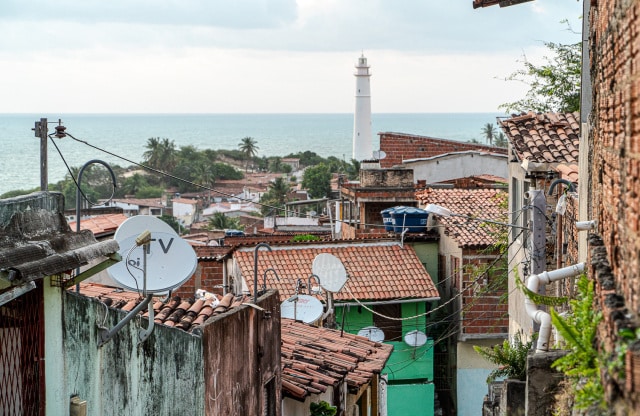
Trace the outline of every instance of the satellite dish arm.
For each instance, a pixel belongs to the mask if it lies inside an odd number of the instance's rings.
[[[103,327],[99,327],[98,334],[99,339],[98,342],[98,347],[100,347],[111,340],[115,334],[150,303],[153,298],[153,294],[149,294],[144,300],[133,309],[119,322],[111,329],[108,329]],[[153,308],[151,305],[150,310],[150,324],[149,328],[152,329],[153,327],[153,319],[152,314]]]

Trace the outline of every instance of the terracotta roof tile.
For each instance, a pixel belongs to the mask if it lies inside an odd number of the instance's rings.
[[[80,226],[80,230],[88,230],[92,231],[94,235],[98,237],[105,234],[114,234],[116,230],[128,217],[123,214],[107,214],[105,215],[98,215],[93,217],[81,219]],[[76,220],[68,223],[70,227],[74,232],[76,229]]]
[[[257,274],[260,289],[266,276],[266,288],[278,289],[282,301],[294,295],[297,280],[301,278],[306,287],[312,271],[313,261],[318,254],[325,253],[331,254],[340,259],[346,269],[348,280],[344,288],[339,292],[334,294],[334,299],[338,301],[348,301],[355,297],[359,299],[378,300],[404,298],[438,298],[439,294],[431,278],[411,246],[387,242],[368,244],[363,243],[335,244],[326,244],[310,246],[272,246],[273,251],[260,250]],[[239,250],[234,253],[234,258],[250,291],[253,291],[254,261],[254,250]],[[280,281],[271,273],[264,274],[268,268],[274,268]]]
[[[345,380],[350,391],[354,392],[372,379],[373,375],[380,372],[386,363],[392,351],[392,346],[371,341],[363,337],[330,329],[311,326],[288,319],[281,319],[281,347],[282,387],[283,395],[302,401],[310,394],[317,394],[325,391],[330,386],[336,386],[340,381]]]
[[[538,113],[530,112],[506,119],[499,120],[498,123],[507,136],[515,153],[521,161],[527,160],[531,162],[552,164],[559,163],[573,164],[577,163],[578,157],[580,127],[579,118],[579,113]]]
[[[556,167],[556,171],[560,174],[560,178],[568,180],[574,183],[578,183],[578,174],[579,170],[578,165],[574,164],[560,164]]]
[[[507,213],[506,202],[508,195],[505,191],[497,189],[439,189],[429,188],[422,191],[417,192],[416,197],[422,207],[431,204],[439,205],[448,209],[454,213],[501,222],[507,221]],[[493,226],[488,223],[455,216],[449,217],[438,216],[435,220],[445,226],[445,234],[453,238],[461,247],[480,246],[485,246],[494,242],[495,238],[492,234],[501,226]]]
[[[176,296],[163,303],[160,298],[154,299],[154,323],[178,328],[188,332],[192,332],[206,321],[211,316],[223,313],[244,303],[251,300],[247,297],[228,294],[223,298],[219,296],[215,299],[182,299]],[[128,311],[132,309],[144,299],[138,293],[95,283],[82,282],[80,286],[80,295],[88,297],[98,299],[108,306]],[[148,318],[148,310],[141,315]],[[220,302],[214,309],[211,305]],[[76,291],[73,287],[70,292]]]

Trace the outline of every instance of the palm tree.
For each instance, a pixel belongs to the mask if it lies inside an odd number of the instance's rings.
[[[175,142],[166,138],[161,139],[159,138],[153,137],[148,139],[146,146],[145,146],[148,150],[143,153],[144,163],[149,167],[167,172],[171,172],[176,165],[177,161],[177,154]]]
[[[283,177],[278,177],[272,182],[268,184],[269,192],[270,196],[276,201],[279,206],[284,205],[287,199],[287,195],[290,190],[290,185],[285,181]]]
[[[507,146],[507,141],[506,137],[503,132],[499,132],[495,139],[495,145],[498,147],[506,148]]]
[[[257,144],[256,140],[251,137],[244,137],[238,145],[240,152],[242,152],[245,158],[246,163],[245,166],[245,171],[247,171],[249,161],[257,155],[257,151],[259,148]]]
[[[237,218],[231,218],[220,212],[218,212],[213,215],[213,217],[209,218],[207,227],[211,230],[239,229],[238,230],[243,228]]]
[[[491,123],[487,123],[483,126],[482,131],[482,133],[485,137],[487,142],[489,145],[493,145],[493,140],[497,132],[495,126]]]
[[[211,189],[215,181],[215,175],[209,163],[204,161],[201,161],[195,165],[193,171],[194,179],[201,185],[208,189],[208,202],[211,203]]]

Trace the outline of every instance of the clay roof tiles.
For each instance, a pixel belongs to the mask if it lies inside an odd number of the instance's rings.
[[[345,380],[350,391],[354,392],[371,380],[374,374],[378,374],[384,367],[393,349],[391,345],[374,342],[364,337],[325,328],[319,328],[289,319],[281,319],[281,355],[283,395],[303,402],[308,395],[324,392],[330,386],[336,386],[341,380]]]
[[[579,118],[579,113],[538,113],[530,112],[508,118],[499,120],[498,123],[507,136],[518,159],[522,161],[527,160],[531,162],[553,164],[559,163],[570,164],[577,164],[578,156],[580,127]]]
[[[206,321],[211,316],[223,313],[240,305],[249,299],[244,296],[235,296],[230,293],[222,297],[215,294],[216,298],[200,299],[189,298],[185,299],[175,296],[163,302],[162,298],[158,298],[153,302],[155,323],[178,328],[188,332],[192,332]],[[80,286],[81,295],[99,300],[108,306],[125,310],[131,310],[144,299],[138,293],[100,284],[83,282]],[[148,311],[141,316],[148,317]]]
[[[258,278],[258,287],[261,288],[265,279],[267,288],[278,289],[282,301],[294,295],[296,283],[300,278],[306,286],[312,273],[313,261],[318,254],[327,253],[336,256],[345,267],[348,278],[347,285],[339,292],[333,294],[336,301],[349,301],[353,299],[380,300],[403,298],[438,298],[439,294],[431,278],[412,247],[395,242],[357,245],[330,244],[314,246],[302,246],[272,247],[272,251],[260,250],[257,274]],[[237,250],[234,254],[234,258],[250,291],[253,291],[254,261],[254,250],[246,251]],[[279,280],[273,274],[265,271],[270,268],[275,269]],[[299,293],[307,293],[306,289]]]
[[[507,193],[498,189],[440,189],[428,188],[415,194],[421,206],[432,204],[444,207],[457,214],[502,222],[507,221]],[[500,226],[494,226],[489,223],[457,216],[447,217],[437,216],[437,221],[445,226],[444,233],[454,239],[460,247],[485,246],[494,242],[495,238],[494,234]]]

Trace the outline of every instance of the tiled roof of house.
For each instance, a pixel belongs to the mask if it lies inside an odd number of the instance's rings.
[[[580,124],[579,119],[579,113],[538,113],[531,112],[506,119],[499,120],[498,123],[504,131],[511,143],[513,149],[520,161],[527,161],[537,163],[556,164],[554,163],[576,164],[578,159],[579,135]]]
[[[170,201],[173,203],[177,203],[189,205],[196,205],[198,204],[198,200],[193,199],[181,198],[175,198]]]
[[[574,183],[578,183],[578,175],[579,169],[577,164],[560,164],[556,167],[556,171],[560,174],[560,178],[568,180]]]
[[[362,386],[370,382],[374,374],[379,374],[384,367],[393,349],[391,345],[374,342],[366,338],[344,332],[311,326],[289,319],[281,319],[281,338],[282,394],[303,402],[308,395],[322,393],[330,386],[335,386],[345,378],[350,392],[356,392]]]
[[[209,317],[223,313],[250,300],[246,297],[229,294],[222,297],[218,295],[214,298],[193,300],[193,298],[185,299],[175,296],[163,303],[162,298],[156,298],[153,305],[155,314],[154,323],[178,328],[188,332],[192,332],[202,325]],[[143,299],[139,293],[94,283],[83,282],[80,286],[80,294],[84,296],[97,299],[111,307],[128,311],[134,309]],[[148,310],[141,316],[148,317]]]
[[[258,287],[262,287],[264,275],[267,269],[272,268],[278,273],[279,281],[274,277],[273,273],[266,273],[266,287],[279,290],[281,301],[294,295],[296,283],[300,278],[306,284],[311,274],[313,261],[318,254],[325,253],[331,254],[340,259],[347,272],[348,282],[340,292],[334,294],[334,299],[340,301],[348,301],[354,298],[368,300],[385,300],[401,298],[437,298],[439,294],[431,278],[420,261],[412,247],[394,242],[377,243],[371,244],[351,242],[347,244],[328,243],[315,245],[272,247],[273,251],[260,250],[258,254]],[[254,261],[254,250],[246,251],[239,250],[233,253],[241,274],[248,286],[249,291],[253,291]]]
[[[104,215],[99,215],[88,218],[81,219],[80,224],[80,230],[90,230],[97,237],[107,234],[114,234],[117,229],[123,222],[129,218],[123,214],[108,214]],[[70,228],[75,231],[76,229],[76,220],[75,221],[69,222]]]
[[[498,189],[438,189],[430,188],[416,193],[416,197],[423,207],[429,204],[434,204],[444,207],[457,214],[503,222],[507,217],[506,201],[508,197],[507,193]],[[493,226],[486,222],[471,220],[467,218],[456,216],[447,217],[437,216],[437,221],[445,226],[444,234],[451,237],[458,243],[460,247],[485,246],[494,242],[493,232],[501,226]]]

